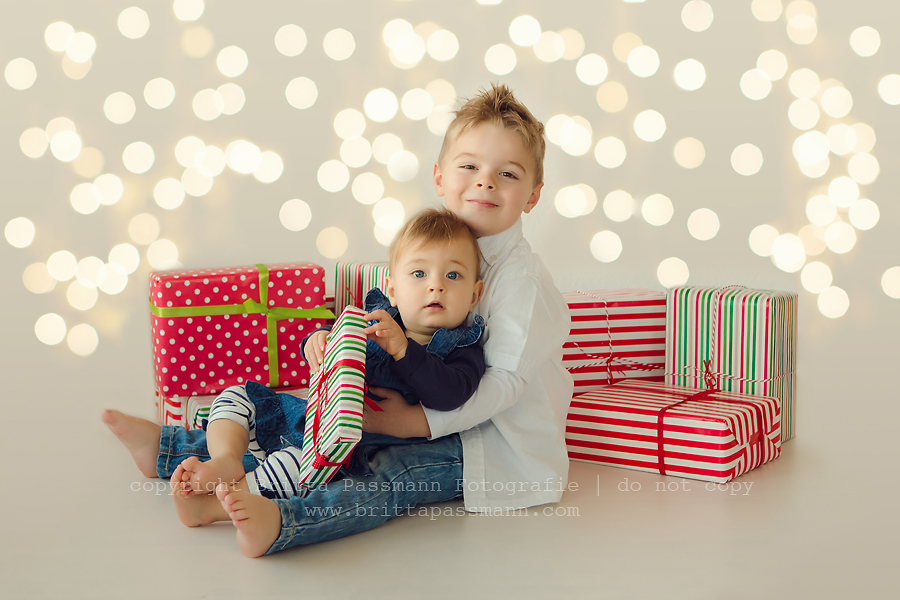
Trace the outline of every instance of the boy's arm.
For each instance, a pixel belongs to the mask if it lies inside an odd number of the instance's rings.
[[[485,370],[484,354],[480,346],[474,345],[455,349],[442,361],[413,340],[409,340],[405,356],[401,360],[390,362],[390,371],[407,385],[420,401],[423,407],[439,411],[448,411],[456,409],[468,400],[476,389]]]
[[[486,361],[489,366],[474,395],[458,409],[446,413],[424,409],[432,439],[474,427],[515,404],[538,369],[560,351],[569,329],[568,315],[555,287],[542,281],[541,267],[536,265],[534,269],[508,273],[503,279],[495,282],[489,314],[485,316],[488,336],[484,348]]]

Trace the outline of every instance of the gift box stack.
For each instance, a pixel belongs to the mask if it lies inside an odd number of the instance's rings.
[[[795,429],[796,393],[797,295],[732,286],[723,288],[678,287],[669,290],[665,299],[665,383],[624,377],[620,381],[614,369],[606,371],[613,384],[575,395],[571,403],[565,432],[570,459],[723,483],[779,456],[782,443],[793,437]],[[607,319],[608,303],[592,309],[602,321]],[[613,341],[613,348],[628,346]],[[604,364],[611,365],[616,361],[607,358]],[[577,325],[573,310],[573,332]]]
[[[300,388],[309,386],[309,370],[300,352],[300,342],[309,333],[322,326],[334,315],[325,306],[324,268],[311,263],[299,262],[214,269],[179,270],[152,273],[150,279],[150,300],[153,356],[159,421],[163,424],[186,425],[186,400],[196,396],[215,396],[227,387],[253,380],[274,388]]]

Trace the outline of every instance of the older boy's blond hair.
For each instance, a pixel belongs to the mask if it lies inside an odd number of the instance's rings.
[[[515,98],[511,90],[505,85],[492,84],[490,90],[482,89],[478,95],[466,101],[456,113],[446,132],[438,160],[442,165],[451,144],[458,136],[484,121],[504,128],[513,130],[520,134],[527,149],[531,152],[534,159],[535,169],[533,185],[536,186],[543,182],[543,162],[545,153],[544,126],[524,105]]]
[[[432,243],[442,243],[447,244],[459,240],[466,242],[472,247],[472,254],[474,261],[476,281],[480,279],[480,251],[476,238],[464,221],[455,214],[444,208],[435,208],[421,211],[412,217],[397,233],[389,248],[389,262],[392,272],[400,254],[411,246]]]

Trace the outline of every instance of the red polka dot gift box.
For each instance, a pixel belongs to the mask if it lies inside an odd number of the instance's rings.
[[[215,395],[230,386],[252,380],[274,388],[307,387],[309,383],[309,370],[300,350],[300,343],[304,337],[333,318],[333,313],[325,307],[324,267],[306,262],[297,262],[222,268],[177,270],[150,273],[150,301],[153,357],[159,420],[163,424],[183,425],[187,398],[194,396]]]

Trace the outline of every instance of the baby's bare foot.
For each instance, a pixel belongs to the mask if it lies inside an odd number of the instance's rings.
[[[216,457],[202,463],[197,457],[189,457],[182,462],[173,474],[172,483],[176,482],[175,475],[182,483],[182,495],[189,497],[191,492],[210,494],[215,493],[217,485],[221,483],[231,484],[242,479],[245,475],[241,459],[229,457]]]
[[[264,555],[279,537],[281,528],[281,513],[275,502],[264,497],[251,494],[246,488],[245,479],[233,486],[219,485],[216,489],[216,494],[224,511],[231,519],[237,530],[237,540],[239,548],[244,555],[252,558]]]
[[[188,496],[181,494],[182,482],[177,472],[170,480],[173,500],[179,520],[188,527],[195,527],[212,523],[218,521],[229,521],[229,516],[214,494],[193,493]]]
[[[116,410],[105,409],[101,413],[101,419],[123,444],[130,453],[141,473],[147,477],[157,477],[156,469],[161,427],[148,420],[124,414]]]

